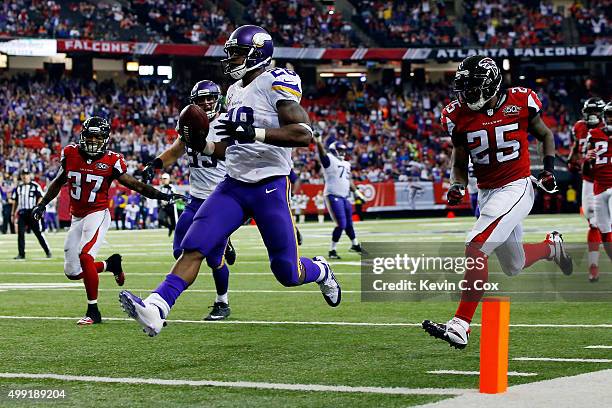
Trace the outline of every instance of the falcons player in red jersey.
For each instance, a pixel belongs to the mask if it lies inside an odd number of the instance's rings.
[[[604,249],[612,261],[612,149],[612,102],[608,102],[603,109],[603,118],[604,126],[590,130],[586,141],[587,152],[585,156],[584,170],[591,171],[593,179],[594,207],[594,215],[595,223],[601,232]],[[599,277],[595,276],[591,281],[597,281]]]
[[[511,276],[516,275],[539,260],[554,260],[566,275],[572,273],[572,260],[565,251],[561,234],[555,231],[548,234],[543,242],[532,244],[522,244],[522,221],[531,211],[535,195],[531,177],[528,143],[528,134],[533,134],[544,146],[544,170],[539,173],[537,185],[549,192],[557,191],[554,169],[555,146],[552,132],[544,124],[540,115],[542,105],[537,95],[531,89],[516,87],[501,91],[502,76],[496,64],[490,57],[472,56],[461,62],[455,76],[455,91],[459,97],[444,109],[441,116],[442,125],[453,140],[451,186],[448,192],[448,202],[452,205],[459,203],[463,198],[468,180],[468,164],[471,156],[478,184],[480,215],[466,239],[466,258],[473,258],[472,267],[467,267],[465,278],[467,289],[463,290],[460,303],[454,317],[446,323],[439,324],[425,319],[422,326],[430,335],[446,341],[455,348],[464,348],[467,344],[470,331],[469,326],[484,291],[473,284],[478,280],[486,282],[488,278],[488,257],[495,251],[505,274]]]
[[[586,150],[586,141],[590,130],[600,128],[604,125],[601,119],[602,111],[606,103],[600,98],[594,97],[586,100],[583,106],[582,111],[583,119],[577,121],[573,128],[572,132],[574,143],[572,147],[568,162],[570,169],[576,170],[580,170]],[[599,275],[598,267],[599,249],[602,239],[600,231],[596,225],[594,213],[593,178],[589,167],[583,168],[582,175],[582,197],[581,201],[584,215],[589,225],[589,228],[587,233],[589,269],[589,280],[593,282],[597,280]]]
[[[64,248],[65,255],[64,272],[69,279],[76,280],[83,279],[88,301],[86,316],[78,321],[79,326],[101,323],[101,315],[97,306],[99,273],[106,271],[112,272],[118,285],[123,286],[124,276],[121,265],[121,256],[115,253],[101,263],[94,260],[111,222],[108,191],[114,179],[123,185],[149,198],[169,201],[183,196],[163,193],[151,186],[142,183],[126,173],[127,168],[123,155],[107,150],[110,133],[110,126],[104,118],[92,117],[84,121],[78,144],[68,144],[62,151],[60,172],[50,184],[42,200],[33,210],[33,217],[38,220],[43,216],[46,205],[56,197],[65,183],[70,185],[70,208],[72,217],[71,226],[66,238]]]

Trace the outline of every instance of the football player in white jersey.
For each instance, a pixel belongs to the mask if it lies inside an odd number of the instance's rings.
[[[364,202],[366,201],[362,193],[357,189],[352,180],[350,163],[345,159],[346,155],[346,147],[342,144],[338,142],[330,143],[328,155],[325,149],[320,136],[318,136],[316,142],[319,155],[319,159],[323,168],[325,183],[324,191],[325,199],[330,216],[336,225],[332,233],[332,239],[328,257],[331,259],[341,259],[336,250],[339,241],[343,231],[345,231],[352,244],[349,250],[359,253],[362,251],[354,230],[352,218],[352,205],[349,201],[349,197],[352,192]]]
[[[288,177],[292,167],[291,148],[308,146],[313,138],[308,115],[300,105],[301,93],[301,79],[295,72],[284,69],[265,70],[272,60],[273,46],[271,35],[260,26],[246,25],[236,29],[225,44],[224,73],[237,80],[227,91],[228,119],[220,119],[216,129],[218,135],[228,137],[228,142],[207,141],[201,148],[202,154],[214,157],[225,157],[228,176],[222,181],[199,209],[181,244],[183,252],[164,281],[144,300],[127,291],[121,291],[119,298],[124,311],[138,322],[149,336],[155,336],[160,332],[171,309],[180,295],[196,279],[201,263],[239,227],[248,216],[254,218],[268,252],[272,273],[283,286],[296,286],[313,282],[317,282],[325,300],[332,307],[339,306],[341,299],[340,287],[327,261],[319,256],[312,258],[300,257],[297,243],[295,227],[289,203],[291,186]]]
[[[189,158],[189,174],[190,200],[177,223],[173,243],[173,255],[177,260],[182,253],[181,243],[198,210],[204,202],[226,175],[226,169],[225,162],[214,157],[201,154],[187,146],[183,138],[179,137],[172,146],[163,152],[153,161],[146,166],[143,173],[144,179],[153,179],[156,169],[161,169],[174,163],[183,155],[187,154]],[[204,319],[209,320],[222,320],[230,316],[230,310],[228,298],[229,270],[226,264],[233,265],[236,255],[229,239],[226,248],[220,247],[206,258],[207,265],[211,268],[216,287],[217,295],[211,311]],[[213,142],[221,141],[214,128],[220,116],[221,104],[221,89],[214,81],[204,80],[196,83],[190,92],[190,102],[199,106],[205,111],[210,123],[210,129],[206,139]],[[225,262],[222,260],[225,251]]]

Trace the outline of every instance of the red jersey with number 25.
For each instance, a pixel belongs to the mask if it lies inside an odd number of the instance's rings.
[[[83,217],[91,213],[107,209],[109,205],[108,191],[113,180],[119,177],[127,171],[126,163],[122,155],[108,150],[99,158],[91,159],[81,153],[76,144],[71,144],[64,147],[61,158],[62,169],[66,174],[70,188],[70,206],[72,216]]]
[[[612,187],[612,135],[607,135],[602,128],[591,129],[587,138],[587,149],[595,149],[596,157],[592,167],[592,173],[594,185],[594,194],[596,195],[601,193]]]
[[[542,104],[535,92],[528,88],[514,87],[502,92],[495,108],[484,111],[473,111],[456,99],[444,108],[441,115],[442,126],[449,133],[455,146],[464,145],[469,150],[479,188],[488,189],[499,188],[513,181],[531,176],[528,146],[528,127],[530,119],[539,114],[542,108]]]

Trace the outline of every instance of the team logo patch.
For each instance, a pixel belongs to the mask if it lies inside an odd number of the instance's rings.
[[[108,165],[104,163],[97,163],[96,165],[96,169],[97,168],[101,170],[105,170],[109,168],[109,165]]]
[[[516,105],[508,105],[503,109],[502,113],[503,111],[504,116],[518,116],[520,113],[521,107],[520,107]]]

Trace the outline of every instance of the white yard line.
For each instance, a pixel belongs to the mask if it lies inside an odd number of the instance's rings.
[[[296,384],[240,381],[222,381],[175,379],[119,377],[85,376],[66,375],[50,373],[35,374],[31,373],[0,373],[0,378],[15,379],[45,379],[67,381],[75,381],[97,383],[148,384],[152,385],[173,386],[217,387],[263,389],[294,391],[336,392],[398,395],[461,395],[474,393],[475,390],[455,388],[419,388],[385,387],[357,386],[309,384]]]
[[[534,357],[516,357],[511,360],[518,361],[531,361],[554,362],[575,362],[596,363],[612,363],[612,359],[606,359],[584,358],[556,358]]]
[[[429,408],[472,408],[493,407],[514,408],[537,407],[600,407],[610,400],[610,385],[612,381],[612,370],[603,370],[601,371],[528,383],[509,387],[506,393],[500,394],[483,394],[475,393],[428,404],[421,406]]]
[[[239,324],[262,325],[318,325],[341,326],[383,327],[421,327],[422,323],[402,323],[398,322],[392,323],[357,322],[335,321],[276,321],[254,320],[227,320],[210,322],[201,320],[168,320],[168,323],[207,324]],[[553,328],[612,328],[612,324],[594,324],[590,325],[584,324],[539,324],[535,325],[525,324],[510,324],[510,327],[521,327],[528,328],[535,327],[540,328],[544,327]],[[0,315],[0,320],[4,319],[13,320],[78,320],[81,316],[70,317],[62,316],[24,316]],[[115,321],[133,321],[129,318],[105,317],[104,320]],[[479,327],[480,323],[474,323],[470,326]]]
[[[612,345],[594,345],[590,346],[586,346],[583,348],[588,349],[612,349]]]
[[[469,371],[447,370],[435,370],[431,371],[427,371],[428,374],[453,375],[480,375],[480,371]],[[515,376],[524,377],[537,376],[537,373],[527,373],[510,371],[507,376]]]

